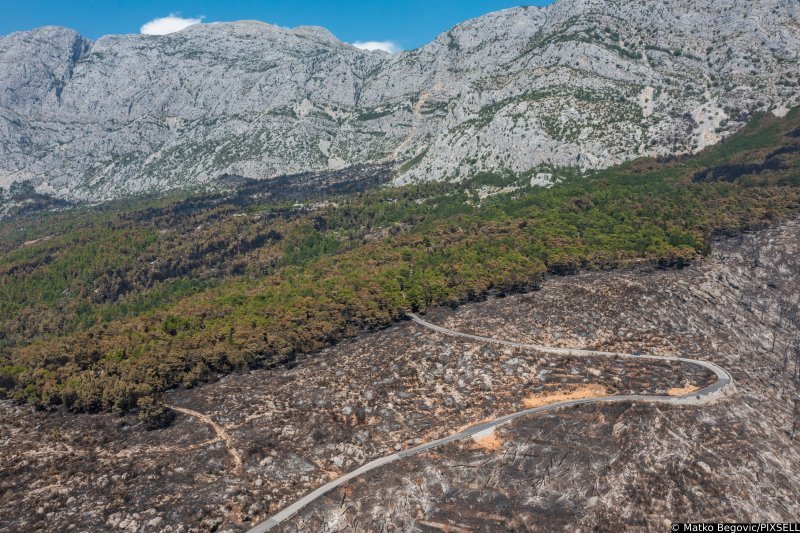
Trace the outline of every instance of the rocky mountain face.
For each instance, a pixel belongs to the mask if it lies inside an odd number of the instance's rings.
[[[143,191],[157,191],[211,182],[226,174],[260,179],[312,170],[338,169],[358,164],[395,164],[395,181],[459,178],[477,170],[532,171],[532,179],[544,184],[557,177],[559,167],[599,168],[640,156],[690,152],[714,143],[741,126],[755,110],[781,112],[800,102],[800,4],[795,0],[560,0],[545,8],[514,8],[466,21],[421,48],[393,55],[356,49],[319,27],[282,28],[252,21],[197,25],[167,36],[114,35],[91,42],[67,28],[47,27],[0,37],[0,187],[29,178],[39,190],[78,200],[102,200]]]

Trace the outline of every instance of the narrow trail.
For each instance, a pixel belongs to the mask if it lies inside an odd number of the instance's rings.
[[[234,467],[234,473],[241,474],[243,465],[241,456],[234,444],[232,439],[225,429],[214,421],[207,415],[185,408],[172,405],[167,405],[167,407],[175,411],[194,417],[210,426],[214,432],[218,440],[222,441],[226,447],[228,453],[233,461]]]
[[[539,352],[576,357],[615,357],[639,359],[646,361],[658,361],[681,362],[699,366],[712,372],[717,378],[715,382],[701,389],[687,394],[674,396],[638,395],[626,395],[591,397],[559,402],[517,412],[489,421],[477,424],[449,436],[374,460],[320,487],[251,529],[248,533],[262,533],[270,530],[332,490],[365,473],[397,460],[429,451],[434,448],[471,437],[519,418],[579,405],[621,402],[636,402],[659,403],[677,405],[703,405],[720,399],[733,391],[733,380],[728,372],[714,363],[679,357],[662,356],[554,347],[497,339],[455,331],[426,321],[414,314],[408,314],[409,318],[420,326],[441,334],[462,338],[482,343],[502,345]]]

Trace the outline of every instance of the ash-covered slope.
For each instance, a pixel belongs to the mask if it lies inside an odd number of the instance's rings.
[[[144,190],[163,190],[207,182],[225,173],[257,178],[364,163],[397,162],[397,180],[454,178],[479,169],[527,170],[547,166],[603,167],[637,156],[685,152],[710,144],[738,128],[754,110],[780,110],[799,102],[800,7],[792,0],[647,0],[643,2],[604,0],[561,0],[546,8],[515,8],[466,21],[419,49],[394,55],[359,50],[341,42],[323,28],[302,27],[289,30],[258,22],[203,24],[166,36],[106,36],[91,44],[71,30],[49,27],[0,38],[0,186],[31,178],[41,189],[80,199],[105,199]]]

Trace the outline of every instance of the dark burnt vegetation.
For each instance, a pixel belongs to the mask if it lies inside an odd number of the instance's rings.
[[[17,217],[48,210],[63,209],[70,207],[72,205],[69,201],[44,193],[36,191],[30,180],[25,180],[12,183],[7,191],[4,187],[0,187],[0,217],[6,216]]]
[[[390,180],[392,168],[388,165],[358,165],[330,172],[310,172],[278,177],[268,180],[254,180],[228,175],[222,176],[219,180],[221,185],[229,184],[238,200],[243,203],[255,199],[268,199],[274,202],[300,201],[327,196],[355,194],[385,184]]]
[[[721,181],[732,182],[744,176],[758,174],[767,171],[774,171],[781,170],[786,168],[780,160],[775,157],[767,159],[764,163],[746,164],[723,165],[707,169],[696,173],[693,177],[693,182],[710,182]]]
[[[785,145],[781,146],[769,152],[760,159],[757,153],[748,153],[733,158],[736,162],[712,166],[694,173],[692,179],[696,183],[721,182],[733,182],[744,177],[758,175],[767,172],[775,172],[785,170],[796,169],[798,165],[797,160],[800,156],[800,143],[790,141]],[[794,131],[786,134],[787,139],[796,138]]]
[[[0,381],[4,395],[44,407],[63,405],[78,411],[141,409],[161,417],[156,395],[175,386],[192,386],[233,370],[284,364],[366,330],[385,327],[408,312],[439,305],[454,305],[492,293],[514,292],[537,287],[547,274],[563,275],[643,264],[667,268],[681,267],[708,251],[711,235],[760,228],[796,214],[800,208],[800,164],[794,138],[785,134],[797,128],[800,113],[795,109],[784,120],[763,115],[736,137],[693,158],[639,161],[587,177],[574,177],[549,189],[530,188],[527,176],[481,175],[460,185],[444,182],[393,188],[374,188],[388,178],[388,168],[361,168],[323,175],[302,175],[258,183],[227,176],[220,185],[237,189],[198,196],[118,202],[98,209],[79,209],[5,221],[0,226]],[[700,172],[716,178],[720,168],[738,166],[736,180],[693,180]],[[488,198],[477,192],[489,184],[514,189]]]

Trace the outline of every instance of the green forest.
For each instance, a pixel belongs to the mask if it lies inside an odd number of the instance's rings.
[[[529,186],[536,169],[524,174],[478,174],[465,181],[382,187],[295,202],[253,198],[231,193],[176,194],[165,198],[135,198],[95,207],[78,207],[24,215],[0,221],[0,395],[46,408],[61,405],[80,412],[140,410],[141,416],[156,425],[163,417],[162,392],[175,387],[192,387],[226,373],[264,366],[290,364],[298,354],[313,353],[340,340],[402,320],[406,312],[473,300],[494,292],[532,290],[552,275],[570,275],[582,270],[644,267],[681,268],[709,252],[714,235],[734,234],[775,223],[800,213],[800,112],[796,109],[783,119],[761,114],[737,135],[695,156],[637,160],[611,169],[582,175],[574,169],[547,169],[563,179],[549,189]]]

